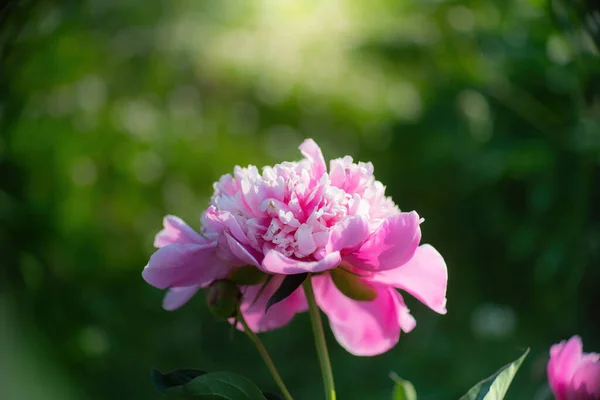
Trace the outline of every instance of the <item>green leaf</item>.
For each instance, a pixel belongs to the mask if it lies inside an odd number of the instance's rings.
[[[335,286],[347,297],[351,298],[358,301],[373,301],[377,296],[377,291],[358,276],[341,268],[334,268],[330,273]]]
[[[259,388],[246,378],[229,372],[214,372],[205,374],[194,379],[182,386],[171,387],[165,391],[165,393],[179,396],[180,398],[200,400],[266,400]]]
[[[416,400],[417,398],[416,390],[410,381],[405,380],[401,378],[393,371],[390,375],[391,379],[395,382],[395,385],[393,395],[393,400]]]
[[[189,382],[195,378],[207,373],[204,371],[192,369],[182,369],[174,370],[165,374],[164,374],[154,368],[151,373],[153,384],[157,391],[164,393],[166,389],[168,389],[172,387],[181,386]]]
[[[269,299],[266,305],[265,313],[270,307],[274,305],[288,297],[302,284],[307,277],[309,273],[300,273],[302,274],[286,275],[278,289],[275,292]]]
[[[228,274],[228,279],[234,282],[239,285],[256,285],[261,283],[266,280],[268,275],[258,269],[254,266],[243,266],[233,270]]]
[[[481,381],[471,388],[467,394],[460,398],[460,400],[502,400],[506,393],[516,373],[529,352],[529,347],[521,357],[503,367],[493,375],[488,378]]]

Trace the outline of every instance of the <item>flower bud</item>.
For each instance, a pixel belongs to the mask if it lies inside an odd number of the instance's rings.
[[[225,318],[229,318],[236,315],[239,303],[241,298],[241,294],[237,286],[234,282],[227,280],[216,280],[205,290],[206,300],[209,308],[212,313],[218,317]]]

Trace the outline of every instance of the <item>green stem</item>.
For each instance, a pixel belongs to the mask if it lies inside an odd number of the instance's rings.
[[[244,327],[244,331],[255,345],[272,376],[281,391],[283,395],[286,400],[293,400],[291,395],[286,387],[277,370],[268,352],[259,338],[250,328],[244,318],[241,312],[238,315],[238,319]]]
[[[336,395],[334,385],[333,376],[326,343],[319,309],[316,303],[311,280],[312,276],[310,274],[307,279],[304,281],[303,286],[306,296],[309,308],[309,312],[319,360],[322,373],[325,391],[325,396],[326,400],[336,400]]]

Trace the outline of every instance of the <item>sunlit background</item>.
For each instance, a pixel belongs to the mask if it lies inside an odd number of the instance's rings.
[[[512,399],[546,399],[545,367],[549,346],[578,332],[588,351],[600,351],[600,61],[593,35],[600,30],[600,12],[581,14],[574,1],[510,0],[325,0],[194,1],[190,0],[88,0],[63,2],[36,0],[11,3],[2,13],[1,138],[0,143],[0,257],[3,275],[0,285],[0,398],[8,400],[161,399],[150,384],[150,369],[191,368],[232,371],[248,377],[265,390],[277,390],[251,343],[208,313],[201,294],[175,313],[161,310],[162,292],[147,285],[140,276],[164,214],[176,214],[197,228],[212,191],[212,183],[236,165],[264,165],[300,158],[297,146],[308,136],[319,142],[327,159],[347,155],[374,163],[376,175],[403,210],[417,210],[425,219],[422,236],[445,256],[449,269],[448,314],[441,317],[406,295],[418,324],[392,351],[375,358],[356,358],[343,351],[326,327],[339,399],[389,399],[392,391],[391,370],[414,383],[421,399],[453,399],[531,346],[531,353],[508,396]],[[281,330],[261,335],[296,399],[318,399],[323,390],[307,314],[302,314]]]

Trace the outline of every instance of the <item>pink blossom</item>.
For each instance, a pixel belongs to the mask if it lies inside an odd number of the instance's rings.
[[[329,173],[321,151],[314,141],[308,139],[299,146],[304,158],[296,162],[285,162],[259,170],[255,167],[235,167],[233,175],[227,174],[214,184],[214,192],[209,206],[202,216],[202,232],[198,234],[176,217],[166,217],[164,230],[157,235],[155,244],[160,248],[151,258],[143,273],[144,279],[154,286],[169,290],[164,302],[165,309],[174,309],[185,303],[198,289],[227,276],[231,270],[244,265],[253,265],[267,274],[276,275],[258,300],[253,299],[260,286],[244,288],[242,310],[260,331],[287,324],[294,314],[306,309],[306,301],[299,291],[270,309],[265,317],[263,310],[269,294],[274,292],[283,275],[305,273],[317,274],[312,277],[318,304],[328,316],[336,338],[351,354],[372,355],[382,353],[397,343],[401,330],[407,332],[414,328],[415,322],[396,288],[407,291],[438,313],[445,313],[447,274],[445,262],[439,253],[429,245],[420,245],[422,220],[416,212],[402,212],[385,193],[385,187],[374,178],[372,163],[354,163],[350,156],[329,161]],[[352,299],[339,291],[328,272],[338,267],[360,277],[361,284],[369,286],[378,295],[369,301]]]
[[[550,359],[547,368],[548,379],[550,387],[557,400],[596,400],[600,399],[600,355],[596,353],[583,353],[583,346],[580,336],[574,336],[567,341],[563,341],[552,346],[550,350]]]

